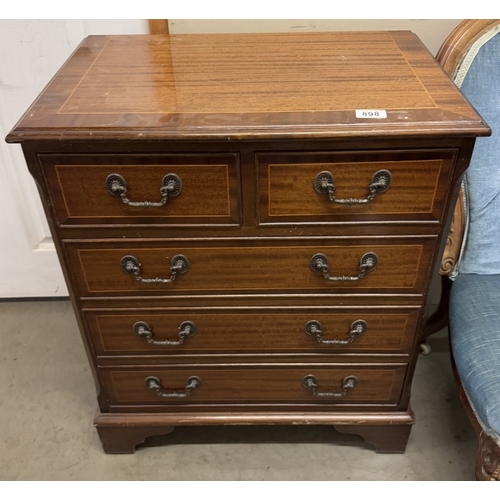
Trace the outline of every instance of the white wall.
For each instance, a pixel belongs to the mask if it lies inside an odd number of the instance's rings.
[[[148,27],[146,20],[101,21],[97,20],[0,20],[0,260],[2,267],[0,274],[0,298],[25,297],[67,296],[67,291],[34,182],[29,174],[19,145],[7,145],[3,139],[44,87],[82,40],[89,34],[124,33],[147,33]]]

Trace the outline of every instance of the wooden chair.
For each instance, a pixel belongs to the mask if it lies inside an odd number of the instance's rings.
[[[478,437],[479,445],[476,461],[476,480],[500,480],[500,217],[500,180],[500,71],[494,68],[500,68],[500,20],[468,20],[461,23],[444,42],[436,59],[487,121],[493,132],[491,137],[478,139],[470,167],[466,173],[455,212],[440,270],[442,277],[443,291],[439,309],[426,325],[426,336],[445,327],[448,322],[454,375],[459,387],[461,400]],[[498,196],[492,196],[490,208],[489,190],[497,192]],[[496,232],[499,236],[496,244]]]

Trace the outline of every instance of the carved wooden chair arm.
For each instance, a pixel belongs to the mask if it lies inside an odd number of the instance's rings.
[[[439,271],[442,276],[449,277],[456,267],[460,257],[462,247],[464,240],[466,221],[464,195],[464,188],[462,185],[455,207],[452,220],[447,238],[446,245],[443,254]]]

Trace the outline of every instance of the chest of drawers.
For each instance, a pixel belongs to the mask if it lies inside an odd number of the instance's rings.
[[[442,251],[460,179],[469,162],[475,138],[490,131],[411,32],[238,35],[92,36],[83,42],[6,139],[21,143],[30,172],[37,181],[96,383],[98,404],[95,423],[106,453],[129,453],[148,436],[167,433],[179,425],[240,424],[328,424],[343,432],[360,434],[380,452],[404,452],[413,420],[409,391],[421,341],[421,326],[429,310],[429,289]]]

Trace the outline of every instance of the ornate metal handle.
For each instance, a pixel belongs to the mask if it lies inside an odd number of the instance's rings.
[[[369,186],[369,193],[365,198],[359,199],[354,198],[338,199],[334,196],[336,189],[334,178],[332,174],[328,171],[322,171],[316,175],[313,185],[316,192],[322,194],[327,193],[330,201],[334,203],[351,205],[358,204],[364,204],[372,201],[376,194],[380,194],[388,190],[392,181],[392,175],[390,171],[383,169],[378,171],[373,175],[372,180]]]
[[[125,179],[119,174],[114,173],[107,176],[105,183],[108,193],[115,197],[120,197],[123,203],[132,207],[149,208],[160,207],[166,204],[169,196],[172,197],[176,197],[181,193],[183,185],[181,178],[177,175],[172,173],[165,175],[162,180],[162,185],[160,189],[160,193],[162,197],[159,202],[152,202],[148,201],[134,202],[130,200],[127,196],[128,191]]]
[[[148,343],[159,346],[169,345],[174,346],[180,345],[184,343],[185,338],[194,336],[196,332],[196,325],[190,321],[185,321],[180,324],[178,336],[179,336],[179,340],[163,340],[161,341],[153,339],[153,333],[148,323],[140,321],[133,324],[133,330],[135,334],[142,338],[146,339]]]
[[[327,344],[349,344],[353,342],[355,338],[362,335],[366,332],[367,328],[367,322],[363,320],[357,320],[352,323],[348,334],[348,338],[344,340],[332,339],[334,340],[324,340],[323,335],[322,326],[320,322],[316,320],[311,320],[306,323],[305,327],[305,331],[308,336],[312,336],[315,335],[318,343]]]
[[[157,277],[153,278],[144,278],[140,275],[141,265],[137,258],[131,255],[124,256],[121,260],[121,266],[123,271],[127,274],[132,274],[135,276],[136,280],[145,283],[153,283],[158,284],[174,282],[178,274],[183,274],[187,272],[189,268],[189,261],[184,255],[180,254],[174,256],[171,260],[171,265],[170,270],[171,274],[170,278],[161,278]]]
[[[359,274],[355,276],[329,276],[329,270],[328,259],[323,253],[319,253],[312,256],[310,262],[310,267],[313,272],[322,272],[325,279],[336,281],[356,281],[361,279],[368,273],[374,270],[378,264],[378,256],[373,252],[368,252],[361,257],[359,267]]]
[[[342,392],[318,392],[318,385],[316,376],[312,375],[306,375],[302,381],[302,385],[306,388],[310,388],[315,396],[322,397],[334,397],[334,398],[346,396],[347,392],[355,387],[358,383],[357,377],[352,375],[344,378],[342,385]]]
[[[199,388],[202,382],[200,378],[196,376],[192,376],[187,379],[187,382],[183,392],[179,392],[176,389],[170,390],[172,392],[167,392],[162,386],[161,380],[159,378],[152,376],[145,378],[145,384],[148,389],[156,391],[157,395],[163,397],[167,398],[174,397],[181,398],[188,397],[193,389]]]

